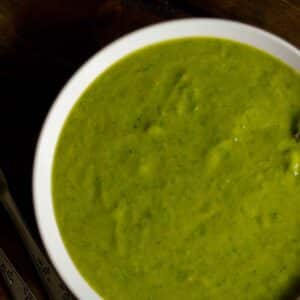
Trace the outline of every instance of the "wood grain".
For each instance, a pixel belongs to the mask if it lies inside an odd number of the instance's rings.
[[[138,28],[165,20],[192,16],[229,18],[249,23],[271,31],[285,38],[295,45],[300,46],[300,0],[166,0],[38,0],[0,0],[0,57],[1,107],[0,130],[1,141],[0,154],[0,165],[6,173],[13,194],[35,237],[39,241],[33,214],[31,192],[31,176],[34,151],[38,135],[45,116],[55,97],[65,82],[86,59],[101,48],[118,37]],[[39,299],[46,299],[29,259],[11,223],[0,207],[0,244],[25,280],[34,291]],[[0,300],[8,299],[2,288],[0,279]]]
[[[212,15],[222,18],[227,18],[244,22],[266,29],[286,39],[298,47],[300,47],[300,0],[253,0],[249,1],[223,0],[204,0],[200,1],[190,0],[184,0],[191,9],[197,11],[198,9],[209,12]]]

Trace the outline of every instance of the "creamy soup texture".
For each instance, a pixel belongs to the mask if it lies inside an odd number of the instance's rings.
[[[300,277],[300,144],[297,133],[300,128],[300,75],[275,58],[254,48],[226,40],[210,38],[187,38],[157,44],[135,52],[116,63],[96,79],[82,95],[67,118],[57,145],[52,177],[53,197],[57,222],[66,247],[77,268],[90,285],[106,300],[280,300],[285,298]]]

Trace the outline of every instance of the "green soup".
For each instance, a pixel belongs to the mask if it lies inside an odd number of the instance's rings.
[[[300,118],[300,75],[276,59],[256,49],[227,40],[204,38],[190,38],[161,43],[138,51],[118,62],[97,78],[81,97],[69,115],[58,142],[53,171],[53,196],[57,221],[66,246],[74,262],[83,276],[105,300],[230,300],[234,299],[265,300],[283,299],[290,292],[300,275],[300,144],[297,140],[298,122]]]

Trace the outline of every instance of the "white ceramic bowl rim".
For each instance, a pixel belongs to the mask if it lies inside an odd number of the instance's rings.
[[[283,40],[269,33],[251,26],[236,22],[217,19],[184,19],[162,23],[136,31],[119,39],[98,52],[79,69],[68,82],[57,97],[47,117],[41,132],[36,149],[33,173],[33,189],[34,209],[39,230],[46,250],[58,272],[69,287],[79,299],[100,300],[100,296],[96,294],[80,274],[70,258],[64,245],[56,222],[52,203],[51,186],[51,173],[56,143],[65,120],[74,104],[91,82],[100,74],[115,62],[126,55],[142,47],[158,42],[171,39],[195,36],[209,36],[230,39],[254,46],[271,54],[297,70],[300,71],[300,54],[299,50]]]

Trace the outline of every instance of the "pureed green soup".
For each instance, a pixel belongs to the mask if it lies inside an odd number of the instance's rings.
[[[190,38],[161,43],[138,51],[118,62],[93,82],[80,98],[67,119],[58,142],[53,171],[53,195],[57,220],[65,244],[74,262],[83,276],[104,299],[111,300],[230,300],[235,299],[266,300],[283,299],[300,277],[300,143],[296,140],[300,122],[300,75],[276,59],[253,48],[237,43],[219,39],[201,38]]]

